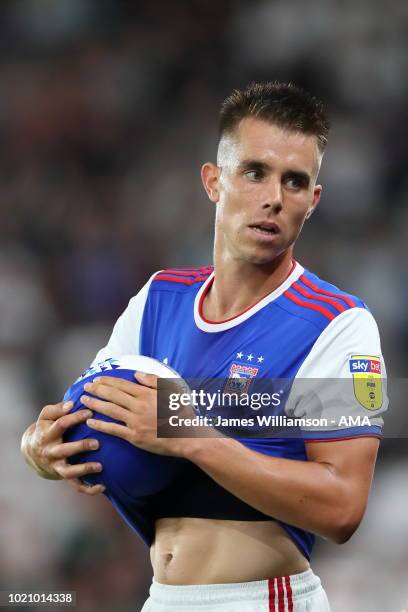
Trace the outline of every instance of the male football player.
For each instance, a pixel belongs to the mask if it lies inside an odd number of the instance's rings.
[[[293,248],[304,224],[318,205],[322,190],[317,180],[330,125],[320,102],[292,84],[258,83],[233,92],[222,105],[217,163],[205,163],[202,168],[202,183],[215,209],[214,267],[170,269],[156,273],[133,299],[116,324],[107,346],[99,352],[94,362],[126,354],[142,354],[166,362],[184,378],[256,377],[304,380],[316,379],[316,390],[294,386],[287,412],[298,417],[313,416],[322,379],[344,380],[343,393],[322,389],[319,416],[334,424],[338,411],[362,419],[362,424],[304,428],[300,438],[256,438],[234,439],[227,437],[159,438],[156,432],[156,377],[137,374],[139,384],[105,376],[86,387],[95,396],[82,398],[87,409],[69,415],[61,404],[47,406],[23,436],[22,448],[28,462],[45,478],[64,478],[79,490],[92,494],[102,491],[100,486],[87,487],[78,479],[103,467],[94,461],[70,467],[65,459],[98,443],[89,439],[64,444],[62,434],[68,428],[85,419],[90,429],[116,436],[153,453],[187,459],[184,476],[157,496],[152,506],[155,528],[151,549],[154,580],[143,612],[194,611],[231,612],[329,610],[326,594],[308,563],[315,533],[340,544],[349,539],[362,519],[370,489],[386,403],[380,394],[384,368],[377,326],[364,302],[322,280],[293,259]],[[373,397],[368,399],[359,385],[359,378],[370,371]],[[123,423],[91,419],[91,411],[97,411]]]

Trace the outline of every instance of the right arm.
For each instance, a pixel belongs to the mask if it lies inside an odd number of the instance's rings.
[[[36,422],[31,424],[23,434],[21,442],[21,451],[28,465],[34,469],[40,477],[54,480],[64,479],[77,490],[92,495],[104,491],[103,485],[88,486],[81,481],[81,477],[102,470],[102,464],[89,462],[75,465],[70,465],[66,459],[78,453],[95,449],[91,444],[98,444],[97,440],[89,438],[74,442],[67,443],[63,441],[64,432],[71,427],[83,422],[93,414],[88,410],[80,410],[71,414],[72,403],[67,402],[44,406]],[[107,345],[98,352],[92,364],[111,358],[126,354],[140,354],[140,332],[143,313],[151,281],[157,273],[156,272],[135,297],[131,299],[128,306],[116,322]]]

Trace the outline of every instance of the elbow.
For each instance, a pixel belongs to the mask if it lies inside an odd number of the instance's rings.
[[[355,524],[341,526],[336,529],[332,535],[331,540],[335,543],[339,545],[344,544],[350,539],[358,527],[359,523]]]
[[[355,512],[349,514],[345,513],[336,521],[335,521],[330,533],[329,538],[335,543],[340,545],[345,543],[350,539],[357,529],[360,524],[363,517],[363,512]]]

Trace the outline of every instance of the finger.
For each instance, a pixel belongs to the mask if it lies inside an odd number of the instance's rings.
[[[71,465],[64,462],[60,464],[54,466],[55,472],[63,478],[65,479],[82,477],[88,474],[100,473],[103,469],[101,464],[99,463],[88,462],[75,465]]]
[[[64,459],[70,457],[79,453],[93,450],[97,450],[99,447],[99,441],[91,438],[86,438],[86,439],[74,442],[67,443],[57,444],[48,450],[47,457],[50,459]]]
[[[88,419],[87,424],[90,428],[121,438],[127,441],[131,442],[131,432],[129,428],[125,426],[110,422],[100,420],[92,419]]]
[[[139,396],[141,389],[141,385],[122,378],[110,376],[97,376],[93,381],[94,384],[101,384],[105,385],[119,389],[125,393],[134,397]]]
[[[153,389],[157,389],[157,385],[158,377],[155,375],[136,371],[135,373],[135,377],[142,385]]]
[[[107,401],[96,398],[92,398],[88,396],[82,396],[81,401],[85,403],[90,408],[95,411],[127,424],[130,413],[128,409],[117,405]]]
[[[71,478],[64,481],[77,491],[89,495],[96,495],[102,493],[106,490],[105,486],[100,484],[94,485],[88,485],[84,483],[80,480],[76,478]]]
[[[52,440],[50,439],[61,437],[66,430],[84,421],[93,415],[89,409],[83,409],[73,413],[69,414],[61,417],[51,425],[49,431],[44,434],[44,439],[47,440]]]
[[[38,420],[55,420],[59,418],[68,412],[73,406],[73,402],[62,402],[52,405],[46,405],[41,411],[38,417]]]
[[[97,383],[88,383],[84,385],[85,391],[105,400],[107,400],[119,406],[131,409],[135,399],[135,396],[128,394],[118,387],[107,385],[99,382]],[[89,405],[82,400],[88,396],[85,396],[80,398],[84,404]]]

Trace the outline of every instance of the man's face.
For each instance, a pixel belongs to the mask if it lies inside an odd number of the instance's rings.
[[[320,198],[321,187],[315,185],[321,161],[321,155],[318,148],[316,137],[283,129],[259,119],[247,118],[241,121],[232,135],[225,136],[220,143],[217,164],[204,164],[202,171],[203,182],[210,199],[217,204],[215,229],[216,233],[216,248],[221,249],[221,256],[257,264],[268,264],[290,248],[296,240],[307,217],[312,213]]]

